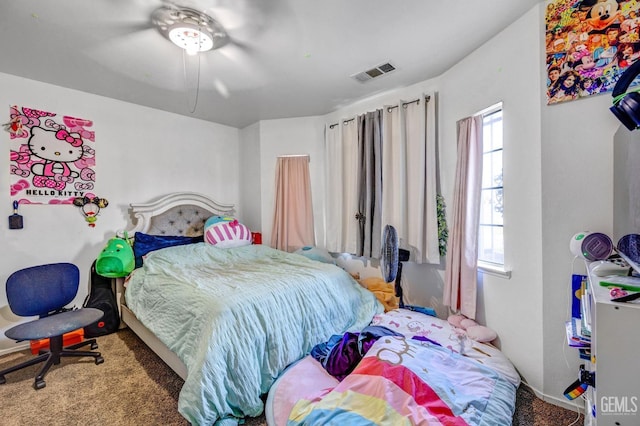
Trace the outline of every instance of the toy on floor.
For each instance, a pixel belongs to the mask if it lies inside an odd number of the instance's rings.
[[[488,327],[480,325],[475,321],[466,317],[465,315],[458,314],[448,316],[447,321],[454,327],[454,331],[460,335],[464,335],[477,342],[491,342],[497,338],[497,333]]]
[[[364,287],[373,293],[379,301],[383,304],[385,312],[395,309],[399,307],[399,298],[395,294],[394,284],[385,282],[382,278],[376,277],[370,277],[362,279],[358,279],[358,282]]]

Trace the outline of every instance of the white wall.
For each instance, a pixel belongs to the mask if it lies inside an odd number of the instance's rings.
[[[238,179],[240,187],[239,217],[241,217],[244,224],[253,232],[261,232],[263,228],[262,224],[261,209],[262,198],[260,182],[261,167],[260,130],[260,123],[255,123],[240,131],[240,166]]]
[[[24,230],[9,230],[5,218],[5,225],[0,227],[0,283],[4,283],[9,275],[19,268],[51,262],[73,262],[81,268],[81,288],[74,304],[81,305],[87,292],[88,274],[91,264],[107,241],[116,231],[126,228],[129,220],[128,203],[143,202],[170,192],[187,190],[206,194],[223,203],[238,203],[239,131],[234,128],[168,113],[0,73],[0,104],[5,106],[3,123],[8,121],[9,105],[18,105],[93,120],[96,137],[96,188],[94,193],[109,200],[109,206],[101,211],[95,227],[90,229],[75,206],[25,205],[20,207],[20,212],[24,217]],[[1,333],[19,320],[7,308],[5,291],[0,291],[0,352],[15,345]],[[4,151],[4,161],[0,162],[0,199],[6,202],[1,210],[8,217],[12,212],[9,184],[8,151]],[[2,139],[7,146],[9,134],[2,131]]]
[[[310,159],[309,167],[312,190],[313,211],[317,242],[323,240],[322,230],[324,198],[323,194],[324,158],[323,148],[324,142],[323,130],[324,122],[320,117],[303,117],[297,118],[260,121],[260,181],[256,183],[261,187],[262,200],[261,207],[263,239],[263,244],[269,244],[271,237],[271,231],[273,220],[273,212],[275,197],[275,170],[277,157],[283,155],[309,155]]]
[[[443,166],[443,188],[446,200],[451,200],[456,156],[455,150],[456,122],[502,100],[504,123],[504,212],[505,266],[513,271],[511,279],[480,273],[481,281],[479,285],[480,317],[484,316],[486,324],[497,331],[502,349],[514,363],[525,380],[535,388],[543,390],[542,368],[543,348],[542,310],[543,302],[542,286],[541,197],[541,166],[540,141],[541,137],[540,94],[543,89],[540,77],[541,64],[539,55],[543,20],[539,8],[535,8],[443,75],[440,90],[440,125],[441,159]]]
[[[564,345],[565,338],[561,323],[570,317],[568,288],[572,272],[585,273],[580,262],[574,263],[568,248],[571,237],[576,233],[584,230],[602,232],[612,237],[613,225],[613,158],[614,134],[621,125],[608,109],[611,104],[611,96],[607,94],[565,103],[542,107],[542,151],[543,267],[543,293],[544,305],[543,316],[544,348],[544,393],[551,395],[561,395],[563,389],[575,380],[578,367],[575,352]]]

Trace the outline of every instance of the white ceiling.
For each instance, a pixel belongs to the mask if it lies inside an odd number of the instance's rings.
[[[197,91],[197,60],[187,56],[150,26],[150,14],[164,2],[157,0],[3,0],[0,7],[0,72],[11,74],[133,103],[241,128],[260,120],[325,114],[364,97],[416,83],[439,75],[542,0],[175,0],[175,3],[205,12],[225,26],[232,40],[227,46],[200,55],[200,83]],[[398,70],[362,84],[349,76],[390,61]]]

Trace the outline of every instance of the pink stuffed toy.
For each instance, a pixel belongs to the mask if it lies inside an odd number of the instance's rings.
[[[455,334],[464,334],[471,339],[478,342],[491,342],[497,338],[497,333],[493,330],[485,326],[480,325],[472,319],[469,319],[463,315],[459,314],[448,316],[448,321],[454,328]]]
[[[205,222],[204,229],[204,241],[219,248],[230,248],[250,245],[252,237],[248,227],[238,222],[238,220],[232,217],[222,216],[212,216]]]
[[[461,323],[462,320],[467,319],[464,315],[458,314],[454,315],[450,315],[447,320],[448,320],[449,324],[456,328],[462,328]]]

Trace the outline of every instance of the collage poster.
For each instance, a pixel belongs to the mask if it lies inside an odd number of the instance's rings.
[[[10,134],[10,196],[21,204],[72,204],[75,197],[82,197],[94,189],[95,181],[95,134],[91,129],[93,125],[92,121],[24,107],[12,106],[9,112],[9,121],[5,125],[5,130]]]
[[[548,3],[545,16],[546,26],[545,40],[546,44],[547,96],[548,105],[612,91],[616,83],[627,68],[640,57],[640,19],[639,15],[640,2],[635,0],[555,0]]]

